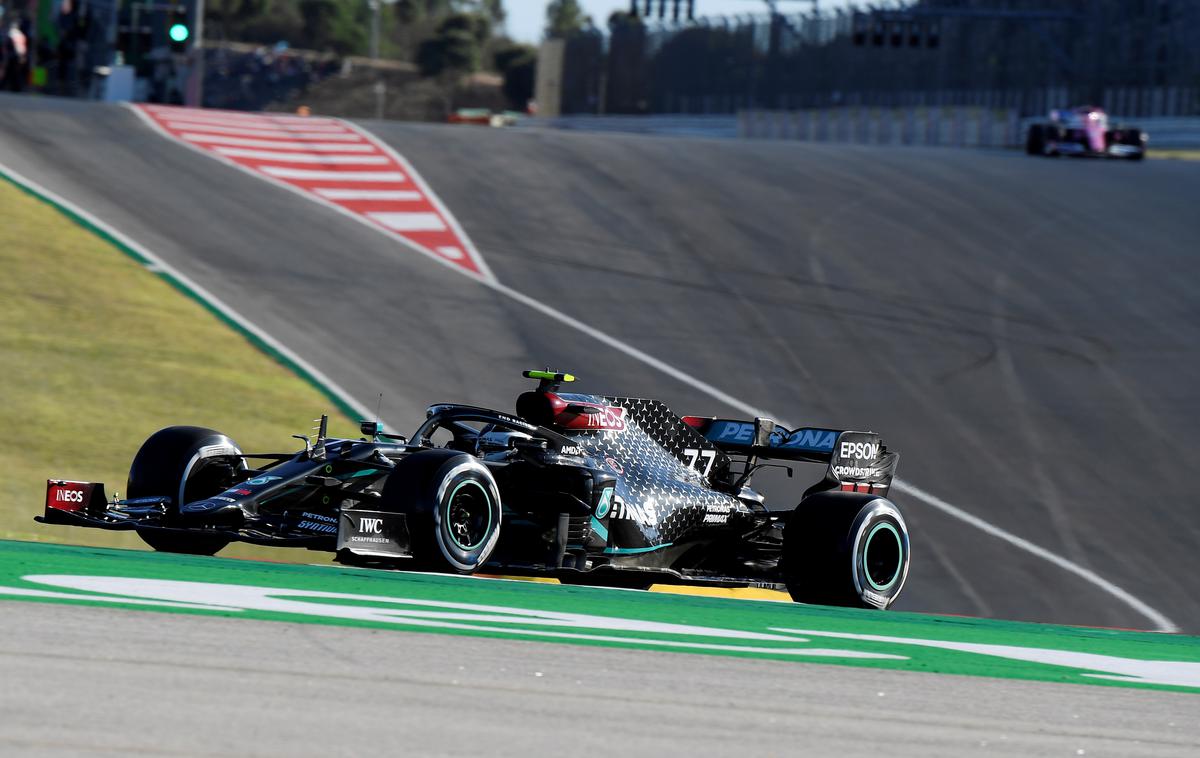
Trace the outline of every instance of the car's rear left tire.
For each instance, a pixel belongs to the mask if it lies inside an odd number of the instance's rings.
[[[829,605],[887,609],[902,590],[910,565],[910,548],[907,528],[901,513],[891,501],[874,495],[835,491],[817,493],[806,498],[789,516],[785,526],[782,565],[785,582],[793,599],[799,602]]]
[[[471,574],[484,565],[494,551],[500,536],[502,510],[499,490],[489,470],[473,455],[446,449],[432,449],[419,452],[401,460],[390,474],[381,493],[380,506],[387,510],[405,514],[414,561],[414,568],[450,573]]]
[[[127,486],[127,497],[134,498],[167,496],[171,498],[166,519],[167,527],[177,523],[180,505],[217,494],[225,489],[229,479],[230,456],[240,456],[242,451],[232,439],[212,429],[187,426],[177,426],[163,429],[150,436],[142,445],[131,464]],[[138,530],[139,536],[155,551],[199,555],[213,555],[230,543],[227,538],[190,531],[179,531],[148,528]],[[242,469],[245,465],[242,459],[236,458]]]

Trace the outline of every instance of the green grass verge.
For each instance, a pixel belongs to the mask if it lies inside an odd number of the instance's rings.
[[[129,463],[143,440],[161,426],[192,424],[216,428],[230,435],[247,450],[286,450],[297,444],[289,435],[307,432],[321,412],[331,412],[331,433],[351,434],[356,430],[350,419],[332,409],[328,399],[190,298],[106,241],[88,231],[51,206],[5,182],[0,182],[0,296],[0,538],[138,548],[141,540],[129,533],[37,525],[31,518],[41,512],[46,478],[65,478],[106,482],[109,492],[124,489]],[[233,546],[226,555],[311,561],[317,553]]]

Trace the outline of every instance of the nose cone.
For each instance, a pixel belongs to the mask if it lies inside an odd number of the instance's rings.
[[[207,525],[236,527],[241,525],[244,521],[244,514],[237,502],[213,498],[185,503],[180,509],[180,518],[184,525],[195,526]]]

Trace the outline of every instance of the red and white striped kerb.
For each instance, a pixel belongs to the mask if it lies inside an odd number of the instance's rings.
[[[166,136],[269,180],[297,190],[314,200],[364,219],[374,226],[433,257],[456,265],[472,275],[492,280],[492,274],[456,221],[406,160],[385,143],[352,124],[339,119],[201,109],[139,104],[135,110]]]

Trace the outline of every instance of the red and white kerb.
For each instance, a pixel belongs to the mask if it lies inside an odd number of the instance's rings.
[[[338,119],[200,109],[142,104],[134,110],[164,135],[275,183],[297,190],[314,200],[357,216],[384,232],[433,257],[454,264],[472,275],[492,280],[491,273],[461,228],[408,162],[386,144],[352,124]]]

